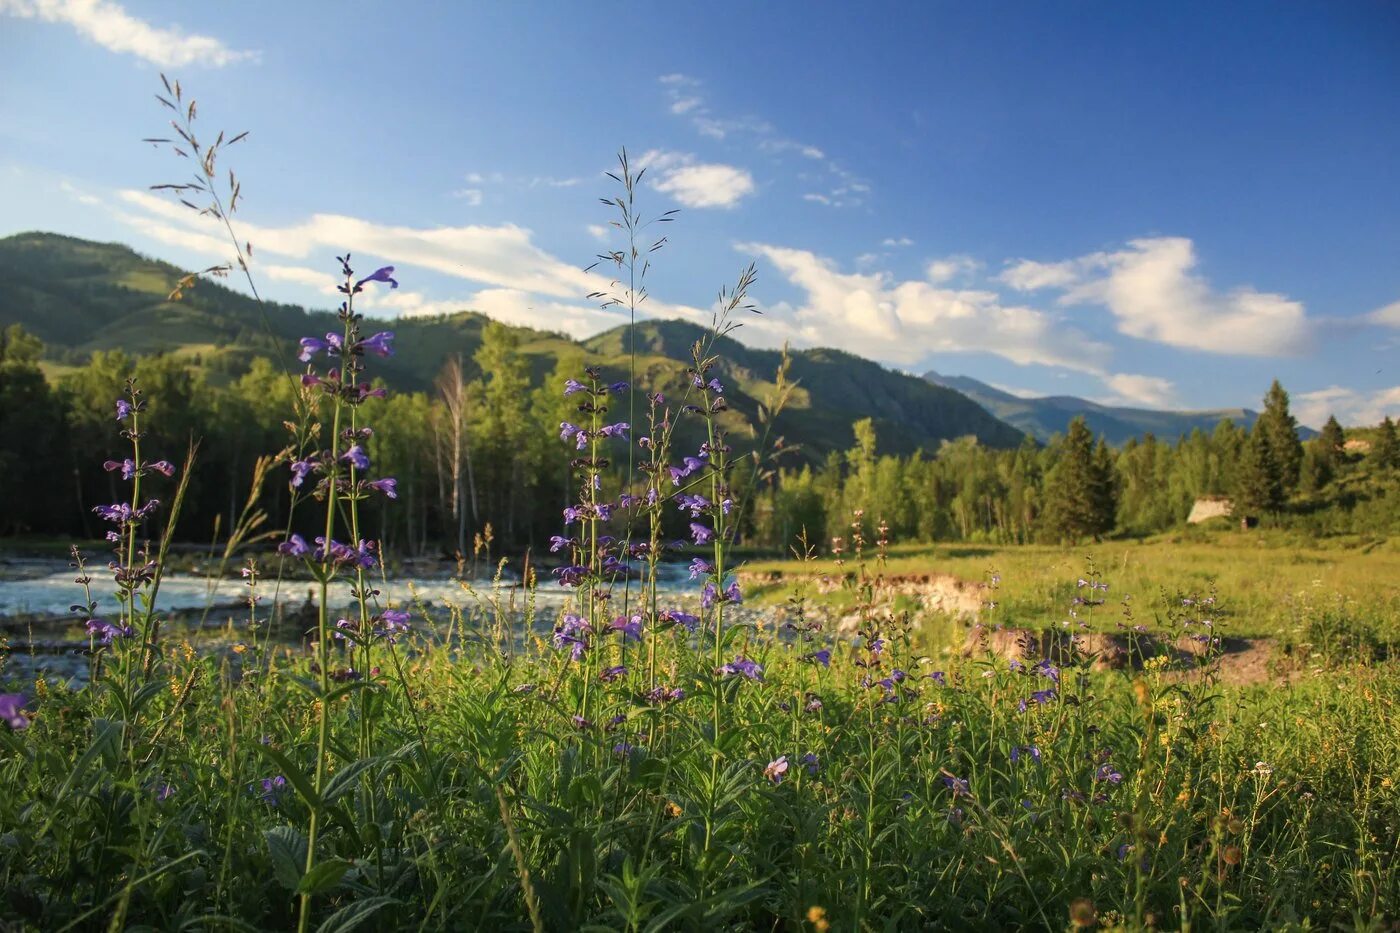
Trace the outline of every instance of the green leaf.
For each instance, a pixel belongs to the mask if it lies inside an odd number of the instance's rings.
[[[297,828],[287,825],[281,825],[266,831],[265,836],[271,858],[274,876],[280,885],[295,892],[300,885],[307,854],[307,839]]]
[[[277,765],[299,794],[313,810],[321,808],[321,801],[310,778],[302,771],[284,754],[271,746],[258,745],[259,751]]]
[[[351,867],[351,863],[342,859],[329,859],[316,864],[302,876],[296,889],[298,894],[320,894],[334,887]]]
[[[343,768],[334,775],[327,784],[322,795],[322,801],[328,806],[353,789],[355,781],[364,771],[380,762],[380,758],[368,758],[355,761]]]
[[[377,896],[353,902],[343,907],[326,919],[316,933],[349,933],[383,908],[401,903],[398,899],[386,896]]]

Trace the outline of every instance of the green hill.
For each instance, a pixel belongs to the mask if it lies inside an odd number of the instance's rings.
[[[8,285],[0,294],[0,324],[18,323],[44,341],[50,373],[83,363],[94,350],[120,349],[133,354],[167,353],[183,360],[217,384],[240,376],[260,356],[295,369],[295,339],[337,328],[332,313],[273,303],[263,304],[214,282],[202,281],[174,303],[167,297],[186,270],[142,256],[124,245],[99,243],[50,233],[26,233],[0,239],[0,276]],[[790,375],[799,385],[775,430],[811,460],[850,444],[853,421],[874,417],[884,448],[893,453],[936,450],[943,441],[969,435],[992,447],[1015,447],[1023,435],[958,392],[834,349],[793,351]],[[396,355],[374,368],[393,389],[428,391],[445,360],[459,353],[470,371],[487,317],[467,310],[443,317],[395,319]],[[758,407],[769,397],[781,354],[725,339],[720,346],[722,375],[729,386],[731,431],[753,424]],[[690,346],[704,331],[679,321],[646,321],[636,325],[639,383],[647,389],[673,390],[684,382]],[[616,375],[628,371],[627,326],[578,342],[562,335],[514,327],[538,383],[563,354],[576,354]]]

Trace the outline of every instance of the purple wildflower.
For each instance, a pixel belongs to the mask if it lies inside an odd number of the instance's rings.
[[[690,566],[690,580],[696,580],[699,576],[708,574],[713,572],[713,567],[708,563],[698,556],[692,559]]]
[[[777,784],[781,783],[789,768],[788,757],[784,755],[770,762],[764,770],[764,776],[773,783]]]
[[[707,543],[712,540],[714,532],[708,527],[700,523],[692,522],[689,526],[695,544],[702,545]]]
[[[809,774],[814,776],[818,773],[820,765],[818,756],[813,753],[809,752],[802,756],[801,761],[806,767]]]
[[[393,277],[395,266],[386,266],[379,269],[367,276],[357,281],[354,287],[357,292],[363,285],[370,282],[389,283],[392,289],[398,288],[398,283]]]
[[[952,775],[944,775],[943,781],[953,792],[954,797],[966,795],[970,795],[970,783],[968,779],[958,778]]]
[[[0,720],[4,721],[12,731],[21,731],[29,727],[29,721],[22,711],[27,699],[25,695],[20,693],[11,693],[9,694],[0,694]]]
[[[667,609],[658,614],[658,619],[663,622],[681,625],[693,633],[699,622],[699,618],[695,615],[672,609]]]
[[[134,630],[128,625],[112,623],[100,618],[92,618],[87,621],[85,626],[89,634],[97,639],[101,645],[110,645],[117,638],[126,638],[134,635]]]
[[[133,410],[131,403],[124,399],[118,399],[115,404],[116,416],[116,420],[121,421],[130,417]]]
[[[611,621],[609,627],[612,631],[619,632],[623,635],[624,640],[641,641],[643,616],[635,613],[630,616],[619,616]]]
[[[824,667],[829,667],[831,659],[831,651],[828,649],[821,649],[803,656],[802,660],[819,663]]]
[[[1113,768],[1111,764],[1105,763],[1098,768],[1094,776],[1094,781],[1106,781],[1115,785],[1121,783],[1123,776],[1120,772]]]
[[[763,666],[742,656],[740,656],[718,668],[720,673],[726,676],[741,676],[752,680],[763,681]]]
[[[389,499],[397,499],[397,480],[391,476],[367,483],[368,487],[382,493]]]
[[[279,776],[261,779],[262,794],[258,795],[260,799],[274,806],[278,805],[281,792],[287,783],[285,776]]]
[[[579,565],[571,565],[554,569],[552,573],[558,577],[560,585],[574,587],[578,586],[589,575],[589,568]]]
[[[300,488],[304,481],[306,476],[316,467],[316,462],[311,456],[303,460],[292,461],[290,465],[293,475],[291,482],[292,488]]]
[[[1038,765],[1042,759],[1042,754],[1040,749],[1036,746],[1032,745],[1026,746],[1016,746],[1011,749],[1010,756],[1010,760],[1013,764],[1019,762],[1022,757],[1027,757]]]
[[[342,455],[341,459],[347,461],[356,469],[360,471],[367,471],[370,467],[370,461],[368,455],[359,444],[354,444]]]
[[[940,686],[947,687],[946,673],[942,671],[936,671],[928,675],[928,678],[932,680]]]
[[[598,432],[599,437],[616,437],[625,439],[630,428],[630,424],[623,422],[604,426]]]
[[[600,673],[600,679],[605,683],[611,683],[626,676],[628,672],[626,665],[615,665],[604,669]]]
[[[278,546],[278,552],[285,555],[295,557],[301,557],[310,553],[310,549],[303,537],[294,533],[287,538],[287,540]]]
[[[390,357],[393,351],[391,343],[395,336],[393,332],[384,331],[376,333],[370,337],[363,340],[359,343],[359,348],[364,352],[368,352],[383,357]]]

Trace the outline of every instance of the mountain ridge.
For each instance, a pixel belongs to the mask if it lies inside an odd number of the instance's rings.
[[[169,263],[142,255],[122,244],[100,243],[60,234],[29,232],[0,239],[0,276],[10,287],[0,291],[0,324],[18,323],[44,341],[51,375],[58,376],[82,364],[94,351],[119,349],[131,354],[171,353],[216,383],[237,378],[260,356],[294,371],[296,339],[338,327],[333,313],[255,299],[203,279],[175,303],[167,298],[185,271]],[[942,443],[969,434],[990,447],[1015,447],[1024,435],[958,392],[835,349],[817,348],[790,352],[790,378],[798,382],[790,404],[773,427],[808,462],[851,445],[853,423],[863,417],[874,418],[883,453],[935,452]],[[375,366],[390,388],[431,392],[433,378],[449,356],[460,354],[470,377],[480,374],[471,358],[490,319],[479,312],[465,310],[442,316],[393,319],[396,354]],[[567,355],[604,368],[615,378],[628,372],[627,323],[580,341],[558,334],[507,324],[528,361],[536,386]],[[731,338],[721,338],[719,371],[730,386],[727,429],[758,429],[760,407],[765,405],[783,355],[778,351],[751,348]],[[644,320],[635,324],[639,387],[672,393],[685,384],[690,345],[705,329],[683,321]]]

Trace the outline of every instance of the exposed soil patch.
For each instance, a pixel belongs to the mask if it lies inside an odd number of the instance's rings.
[[[1239,685],[1292,680],[1302,672],[1281,662],[1274,639],[1260,638],[1181,636],[1171,640],[1149,633],[1066,632],[1062,630],[994,627],[977,624],[970,629],[962,651],[966,658],[988,652],[997,657],[1031,662],[1046,658],[1058,664],[1078,663],[1087,659],[1093,669],[1138,669],[1151,660],[1165,657],[1169,674],[1178,677],[1217,676],[1222,682]]]

